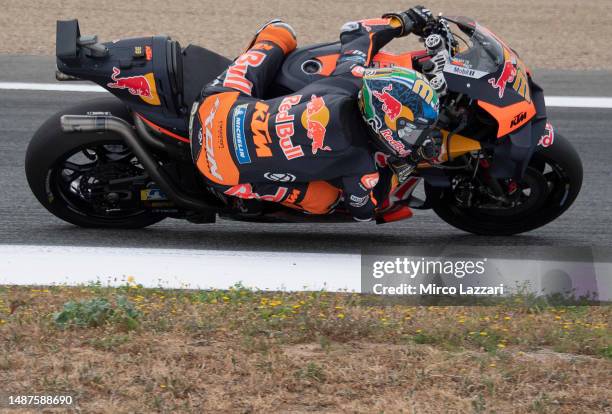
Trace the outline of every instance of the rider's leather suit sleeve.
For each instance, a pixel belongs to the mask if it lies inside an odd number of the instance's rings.
[[[240,56],[215,81],[204,88],[201,101],[192,118],[192,151],[196,165],[211,184],[228,195],[243,198],[255,198],[286,204],[291,201],[291,195],[302,194],[294,204],[318,215],[332,208],[334,199],[333,190],[320,206],[313,202],[314,187],[301,188],[302,184],[325,180],[342,188],[347,209],[359,220],[372,219],[376,204],[370,192],[378,179],[378,174],[368,146],[369,136],[357,109],[357,97],[361,84],[358,78],[336,71],[335,76],[312,83],[291,95],[270,99],[263,99],[285,56],[296,47],[295,35],[283,22],[275,22],[264,27],[256,36],[247,51]],[[342,61],[353,65],[358,63],[367,64],[373,55],[400,31],[379,20],[359,23],[356,31],[342,33]],[[365,58],[358,61],[351,58],[364,49]]]
[[[352,68],[357,65],[366,67],[370,65],[374,56],[387,44],[395,38],[401,36],[402,32],[400,24],[393,19],[389,18],[378,18],[346,23],[342,28],[340,37],[341,45],[341,53],[338,59],[336,69],[333,74],[338,74],[349,73]]]
[[[280,21],[272,21],[264,26],[256,35],[247,50],[232,62],[226,71],[221,74],[213,84],[208,86],[204,91],[209,95],[215,91],[226,92],[230,89],[255,98],[263,98],[271,82],[274,78],[286,55],[294,50],[297,45],[295,34],[290,26]]]

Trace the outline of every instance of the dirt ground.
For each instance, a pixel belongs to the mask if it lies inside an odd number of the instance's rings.
[[[238,285],[227,291],[192,291],[143,289],[133,281],[123,287],[113,290],[95,284],[73,288],[62,287],[36,288],[0,286],[0,394],[73,395],[78,406],[73,412],[94,413],[296,413],[605,413],[612,409],[612,391],[609,386],[612,366],[611,306],[553,307],[528,296],[519,296],[493,307],[373,306],[358,295],[317,292],[256,292]]]
[[[301,44],[334,40],[344,22],[357,19],[380,16],[383,12],[404,10],[414,3],[401,1],[307,0],[303,1],[275,0],[258,1],[246,0],[186,0],[179,2],[160,0],[107,1],[83,0],[66,0],[59,2],[44,0],[0,0],[0,53],[53,55],[55,40],[55,20],[60,19],[78,18],[83,34],[98,34],[102,40],[163,33],[170,35],[185,45],[189,43],[199,44],[231,57],[239,53],[259,26],[274,17],[281,17],[295,27]],[[612,63],[612,49],[608,46],[612,38],[612,0],[589,0],[580,2],[573,0],[516,0],[512,2],[497,0],[439,0],[422,3],[430,7],[435,14],[441,12],[447,15],[466,15],[476,19],[496,32],[508,41],[532,67],[554,69],[608,69]],[[395,42],[391,50],[395,51],[414,47],[414,42],[403,39]]]

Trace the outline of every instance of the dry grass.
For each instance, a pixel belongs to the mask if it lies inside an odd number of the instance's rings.
[[[514,302],[494,307],[370,307],[358,295],[321,293],[261,293],[237,287],[229,291],[169,291],[141,288],[133,283],[117,290],[94,285],[77,288],[55,287],[48,288],[0,287],[0,389],[11,391],[75,391],[82,412],[118,413],[127,412],[313,412],[494,412],[579,413],[608,411],[612,408],[610,387],[611,355],[611,307],[530,307]],[[73,308],[68,318],[54,317],[68,301],[92,301],[106,309],[104,316],[85,320],[85,308]],[[70,324],[73,320],[89,327]]]
[[[282,17],[297,29],[301,45],[337,39],[339,29],[345,21],[379,16],[385,12],[403,10],[418,2],[346,0],[327,1],[319,0],[268,0],[264,1],[242,0],[186,0],[179,3],[160,0],[109,1],[87,0],[65,0],[61,2],[45,0],[0,0],[0,53],[43,54],[54,55],[55,23],[56,19],[79,18],[84,33],[97,33],[106,41],[123,37],[162,33],[167,33],[185,44],[194,43],[210,48],[231,57],[239,53],[259,26],[273,17]],[[612,49],[608,46],[612,35],[610,20],[612,4],[611,0],[558,0],[554,2],[541,0],[516,0],[512,2],[497,0],[437,0],[423,3],[436,12],[442,12],[447,15],[468,15],[488,26],[507,40],[525,59],[529,65],[540,68],[595,69],[609,70],[612,65]],[[402,40],[396,42],[395,50],[414,47]]]

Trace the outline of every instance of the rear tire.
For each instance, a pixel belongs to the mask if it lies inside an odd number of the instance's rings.
[[[67,222],[78,226],[90,228],[142,228],[156,223],[164,219],[164,216],[154,215],[144,210],[125,217],[119,216],[95,216],[70,205],[54,183],[57,170],[67,155],[76,151],[80,148],[96,145],[123,143],[122,137],[112,132],[100,133],[66,133],[61,130],[60,117],[65,114],[84,115],[90,112],[108,112],[131,123],[130,114],[126,107],[116,98],[100,98],[79,104],[61,111],[49,118],[36,132],[28,145],[25,162],[26,175],[30,188],[38,200],[46,209],[57,217]]]
[[[442,220],[455,227],[464,231],[480,235],[499,236],[507,236],[527,232],[543,226],[553,221],[566,211],[574,202],[580,191],[583,179],[583,169],[581,161],[576,151],[569,141],[557,133],[553,145],[546,148],[539,146],[531,161],[527,170],[525,179],[536,189],[540,192],[540,197],[534,201],[528,209],[519,210],[514,214],[491,214],[476,207],[465,208],[458,205],[451,189],[445,191],[440,195],[434,188],[426,186],[428,197],[439,198],[434,204],[433,210]],[[543,179],[546,187],[541,187]]]

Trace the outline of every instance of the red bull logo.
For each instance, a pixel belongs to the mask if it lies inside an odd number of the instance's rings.
[[[248,184],[239,184],[232,187],[225,191],[224,194],[231,196],[240,198],[245,199],[253,199],[266,201],[273,202],[281,202],[286,196],[289,190],[285,187],[278,187],[275,194],[263,195],[254,192],[252,185],[247,183]]]
[[[551,123],[547,123],[545,129],[545,133],[541,138],[538,143],[538,145],[543,147],[546,148],[551,146],[554,142],[555,134],[554,129]]]
[[[393,90],[393,86],[394,85],[390,84],[383,88],[381,92],[373,91],[373,96],[377,99],[383,104],[382,109],[392,122],[399,117],[402,109],[402,103],[388,93]]]
[[[308,138],[312,140],[312,154],[316,155],[319,150],[326,151],[332,151],[329,146],[324,145],[326,130],[330,117],[330,113],[323,98],[312,95],[311,100],[307,103],[307,107],[303,114],[301,119],[303,126],[307,131]]]
[[[156,90],[154,76],[151,72],[144,75],[124,77],[118,77],[121,73],[120,69],[116,67],[113,67],[113,73],[110,78],[115,82],[108,83],[107,86],[114,89],[127,89],[129,93],[135,96],[139,96],[144,101],[152,105],[160,105],[160,101]]]
[[[504,95],[507,83],[514,81],[516,76],[516,69],[514,65],[511,60],[506,60],[502,73],[498,79],[492,78],[487,81],[496,89],[498,89],[498,94],[500,99],[502,99]]]
[[[113,73],[110,78],[115,82],[113,83],[108,83],[107,86],[111,88],[128,89],[128,92],[133,95],[147,97],[152,97],[151,90],[148,80],[143,76],[139,76],[125,77],[119,78],[118,75],[120,75],[120,69],[116,67],[113,67]]]

